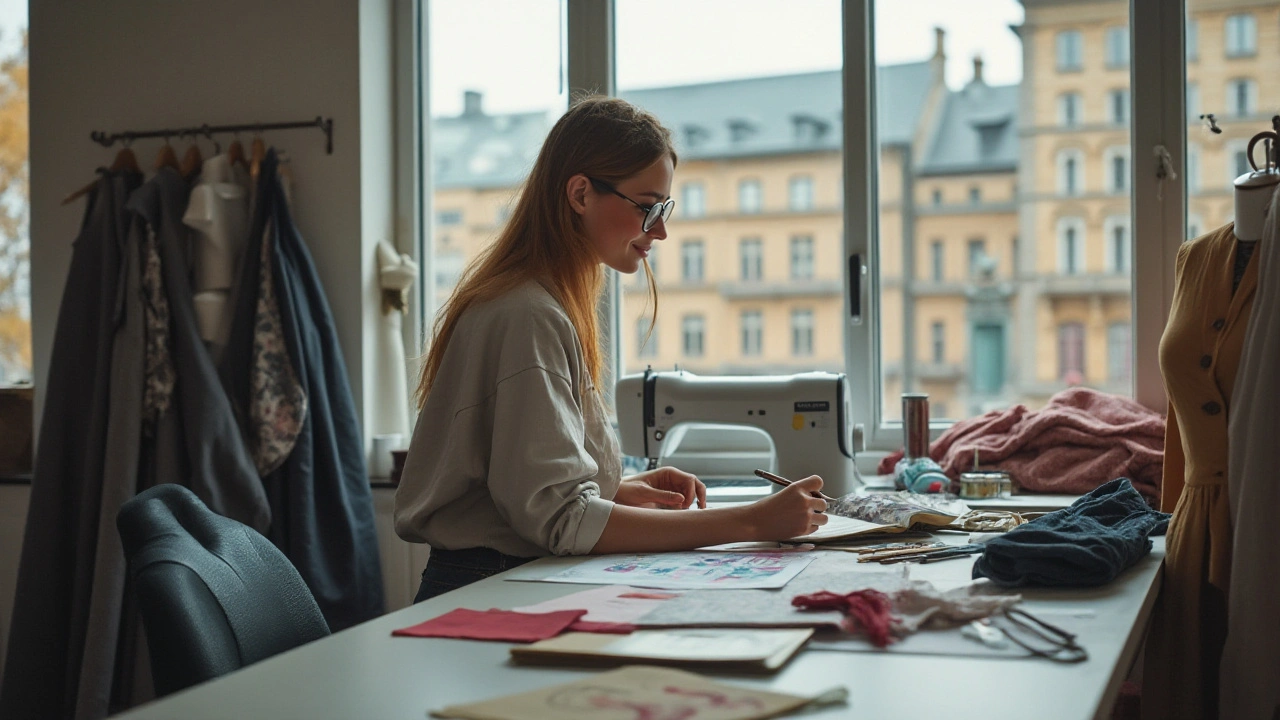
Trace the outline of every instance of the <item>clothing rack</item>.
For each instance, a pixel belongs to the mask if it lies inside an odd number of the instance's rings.
[[[109,147],[118,141],[124,142],[126,146],[134,140],[144,138],[197,136],[202,135],[211,139],[214,133],[263,132],[269,130],[280,130],[317,127],[326,135],[326,154],[333,154],[333,119],[317,116],[314,120],[308,121],[222,125],[211,126],[207,124],[192,127],[142,131],[127,131],[116,133],[108,133],[101,131],[91,131],[91,139],[105,147]]]

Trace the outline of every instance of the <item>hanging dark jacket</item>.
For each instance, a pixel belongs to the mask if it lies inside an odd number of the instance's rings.
[[[331,629],[335,632],[384,613],[383,590],[372,500],[361,433],[344,361],[326,296],[305,243],[294,225],[279,176],[276,155],[271,150],[261,165],[249,238],[238,273],[235,315],[220,367],[221,377],[243,426],[250,405],[249,368],[252,361],[262,242],[268,242],[273,284],[278,301],[288,359],[306,395],[307,409],[300,433],[285,462],[264,478],[274,520],[268,536],[286,554],[310,587]]]
[[[113,503],[136,492],[136,448],[111,446],[127,428],[111,427],[136,399],[121,396],[141,384],[123,375],[141,374],[141,366],[118,361],[141,351],[141,335],[135,331],[137,296],[127,286],[136,280],[137,255],[129,252],[127,197],[143,180],[136,172],[103,172],[88,199],[80,233],[76,239],[59,312],[44,395],[41,425],[13,610],[3,686],[0,690],[0,716],[7,720],[100,717],[106,714],[124,563],[114,532]],[[104,535],[113,547],[98,547]],[[83,693],[90,699],[77,710]],[[134,339],[140,347],[126,347]]]

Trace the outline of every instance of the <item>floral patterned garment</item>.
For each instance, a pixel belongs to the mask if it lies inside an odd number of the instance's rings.
[[[142,250],[143,275],[142,282],[144,313],[145,355],[143,401],[143,430],[146,437],[154,437],[159,420],[170,407],[176,380],[176,373],[169,350],[169,331],[170,313],[162,279],[161,264],[154,231],[149,228]]]
[[[259,287],[253,346],[253,360],[250,371],[250,424],[253,430],[253,455],[259,474],[264,477],[282,465],[294,447],[306,417],[308,401],[287,352],[279,306],[274,291],[271,268],[271,233],[269,227],[264,236],[261,248]]]

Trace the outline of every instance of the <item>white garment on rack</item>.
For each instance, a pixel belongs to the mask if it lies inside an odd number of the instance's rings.
[[[1275,548],[1280,545],[1280,525],[1275,519],[1280,503],[1280,482],[1276,482],[1280,461],[1280,443],[1275,442],[1280,419],[1280,319],[1280,213],[1272,212],[1268,217],[1257,249],[1258,281],[1236,381],[1229,422],[1228,496],[1234,531],[1229,594],[1228,632],[1220,667],[1220,718],[1271,718],[1280,706],[1280,684],[1275,683],[1280,661],[1280,615],[1273,609],[1280,595],[1280,573],[1275,560]],[[1278,187],[1271,207],[1280,196]]]
[[[192,190],[183,222],[194,230],[193,255],[193,297],[201,339],[218,346],[225,344],[223,316],[226,312],[236,267],[247,240],[249,217],[249,193],[243,168],[234,167],[227,155],[221,154],[208,159],[203,164],[199,184]]]

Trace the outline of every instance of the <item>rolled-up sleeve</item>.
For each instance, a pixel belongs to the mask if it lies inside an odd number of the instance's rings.
[[[583,410],[568,378],[540,367],[527,368],[500,381],[493,399],[493,424],[487,482],[498,512],[522,538],[557,555],[586,554],[595,548],[614,505],[602,497],[595,478],[600,468],[587,451]]]

